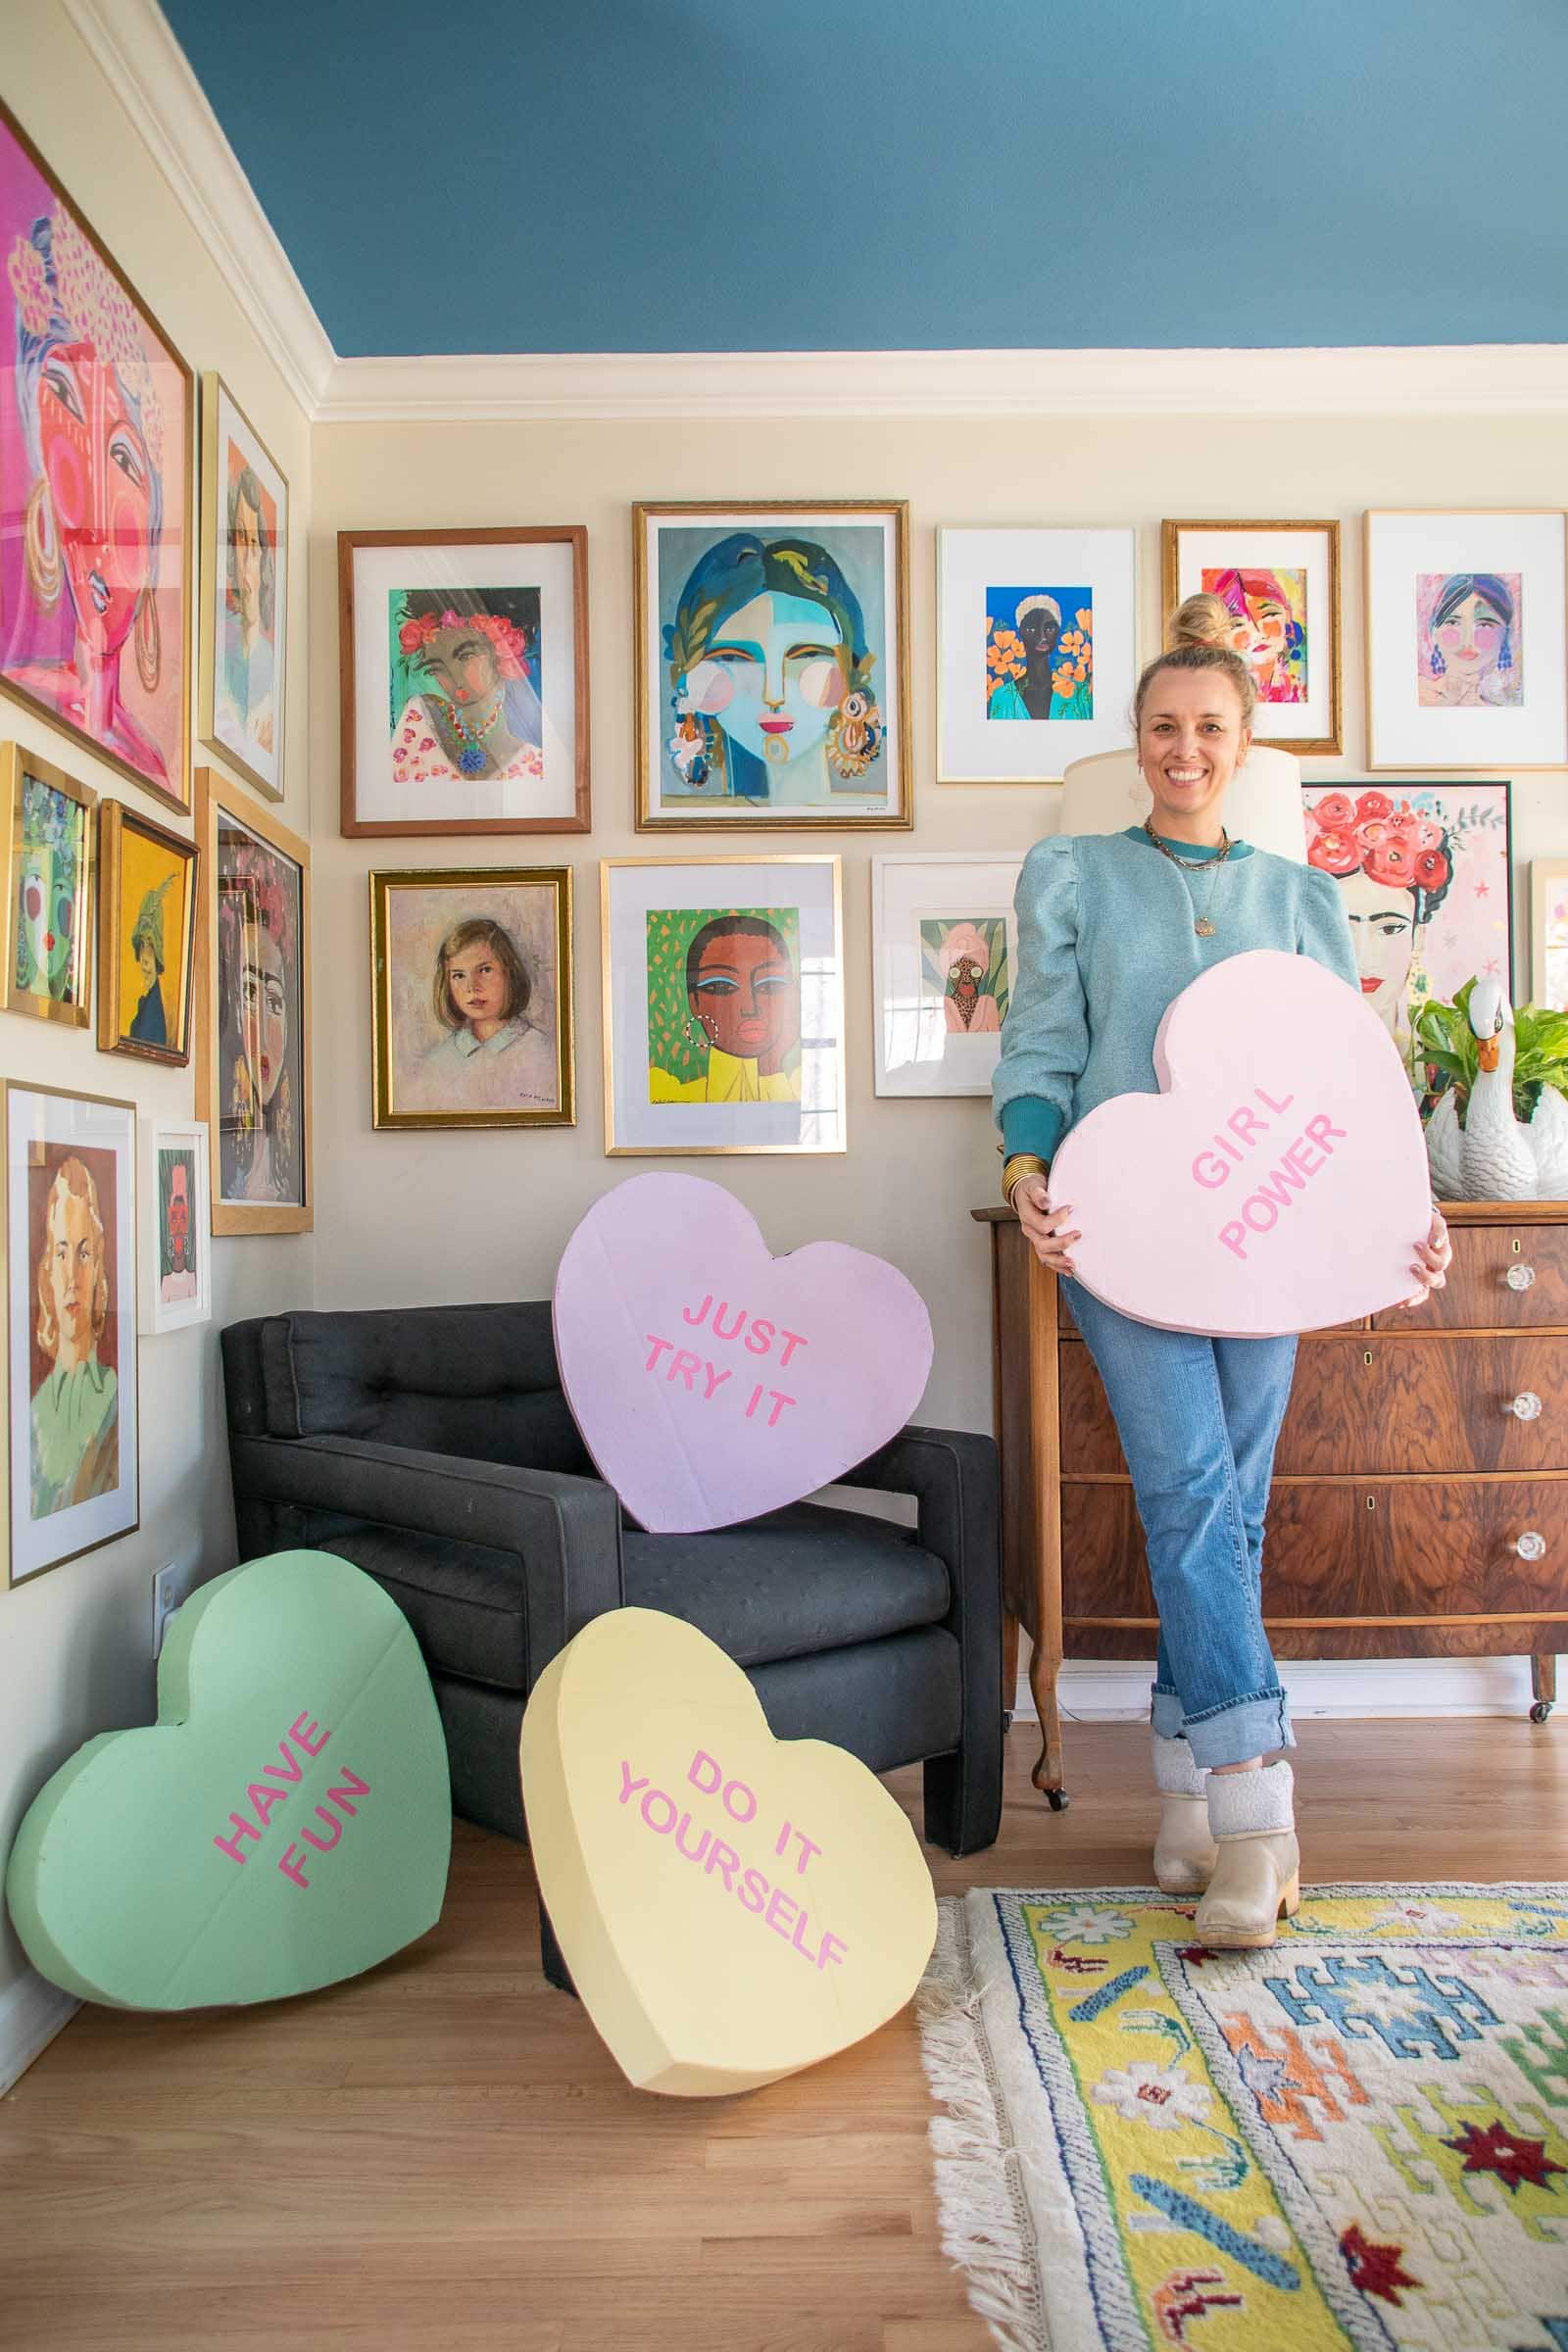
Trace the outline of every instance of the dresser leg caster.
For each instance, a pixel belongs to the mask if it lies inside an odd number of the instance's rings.
[[[1542,1724],[1547,1721],[1552,1712],[1552,1702],[1548,1700],[1537,1700],[1529,1710],[1531,1723]]]
[[[1059,1812],[1067,1809],[1070,1802],[1068,1794],[1064,1788],[1055,1788],[1048,1789],[1044,1792],[1053,1811]]]
[[[1012,1725],[1013,1715],[1011,1709],[1004,1709],[1002,1723],[1004,1738],[1009,1733]]]

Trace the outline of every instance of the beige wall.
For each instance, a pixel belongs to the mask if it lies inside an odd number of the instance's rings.
[[[1371,504],[1568,504],[1568,458],[1557,419],[1174,419],[899,420],[337,426],[317,431],[313,541],[314,809],[318,925],[318,1298],[321,1304],[547,1296],[564,1240],[595,1196],[650,1165],[682,1165],[725,1183],[753,1208],[775,1251],[830,1236],[887,1254],[921,1288],[939,1336],[925,1417],[978,1429],[991,1426],[987,1245],[967,1210],[994,1198],[999,1171],[987,1104],[975,1100],[881,1101],[873,1094],[869,909],[871,858],[880,851],[1021,851],[1056,821],[1053,788],[939,788],[934,784],[935,525],[996,522],[1132,523],[1140,529],[1142,634],[1152,648],[1158,624],[1158,518],[1163,514],[1340,515],[1345,527],[1346,760],[1307,763],[1308,776],[1363,775],[1359,511]],[[661,1161],[603,1157],[598,862],[600,856],[697,854],[740,846],[710,833],[681,841],[634,832],[629,505],[634,499],[903,497],[910,500],[915,823],[913,835],[780,834],[778,847],[831,846],[844,858],[850,1055],[849,1156]],[[353,842],[337,837],[337,626],[334,534],[341,528],[585,521],[589,529],[594,834],[514,841]],[[577,888],[578,1126],[539,1133],[376,1134],[370,1129],[367,874],[375,865],[499,861],[514,853],[573,865]],[[1515,801],[1517,980],[1528,985],[1526,861],[1568,846],[1562,774],[1521,779]]]
[[[42,1781],[91,1734],[151,1719],[154,1709],[150,1577],[165,1561],[198,1559],[207,1575],[233,1563],[233,1539],[217,1337],[224,1321],[311,1297],[315,1242],[308,1236],[217,1242],[214,1250],[214,1315],[210,1324],[140,1341],[141,1521],[139,1532],[0,1595],[0,1868],[18,1821]],[[308,423],[110,88],[58,7],[47,0],[5,0],[4,93],[9,104],[194,370],[219,369],[291,481],[294,576],[289,617],[294,647],[286,767],[289,795],[277,813],[300,831],[307,826],[308,721],[306,556],[311,455]],[[0,1074],[130,1101],[149,1118],[191,1117],[194,1074],[96,1053],[91,1033],[67,1032],[21,1015],[0,1015]],[[164,806],[9,702],[0,702],[0,733],[57,760],[97,790],[188,831]],[[0,2057],[28,1982],[11,1927],[0,1919]]]

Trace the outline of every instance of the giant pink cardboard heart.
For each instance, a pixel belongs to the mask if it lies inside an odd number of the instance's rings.
[[[555,1343],[564,1389],[594,1460],[630,1511],[651,1531],[687,1532],[732,1524],[789,1503],[841,1476],[901,1430],[923,1392],[934,1352],[930,1320],[919,1295],[896,1267],[852,1247],[823,1241],[774,1259],[749,1212],[722,1186],[676,1174],[650,1174],[627,1181],[600,1200],[577,1226],[561,1260],[554,1295]]]
[[[1381,1022],[1342,980],[1308,957],[1259,950],[1229,958],[1194,980],[1167,1007],[1153,1049],[1161,1094],[1125,1094],[1098,1106],[1068,1133],[1051,1169],[1052,1199],[1071,1205],[1082,1238],[1070,1248],[1077,1277],[1096,1296],[1132,1318],[1167,1329],[1239,1337],[1286,1334],[1347,1321],[1393,1305],[1412,1293],[1415,1246],[1430,1225],[1430,1188],[1419,1114],[1400,1057]]]

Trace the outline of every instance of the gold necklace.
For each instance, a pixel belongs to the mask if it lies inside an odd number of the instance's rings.
[[[1217,854],[1210,858],[1187,860],[1177,856],[1154,832],[1151,816],[1145,819],[1144,830],[1154,847],[1185,874],[1207,870],[1212,877],[1228,858],[1234,846],[1227,831],[1222,827],[1222,844]],[[1212,905],[1216,883],[1211,877],[1203,913],[1195,913],[1194,930],[1199,937],[1206,939],[1215,936],[1216,928],[1206,908]]]

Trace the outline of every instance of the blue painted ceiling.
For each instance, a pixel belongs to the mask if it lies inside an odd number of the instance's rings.
[[[1563,0],[1305,0],[1249,8],[1189,0],[163,0],[167,15],[339,354],[1435,343],[1568,340],[1568,9]]]

